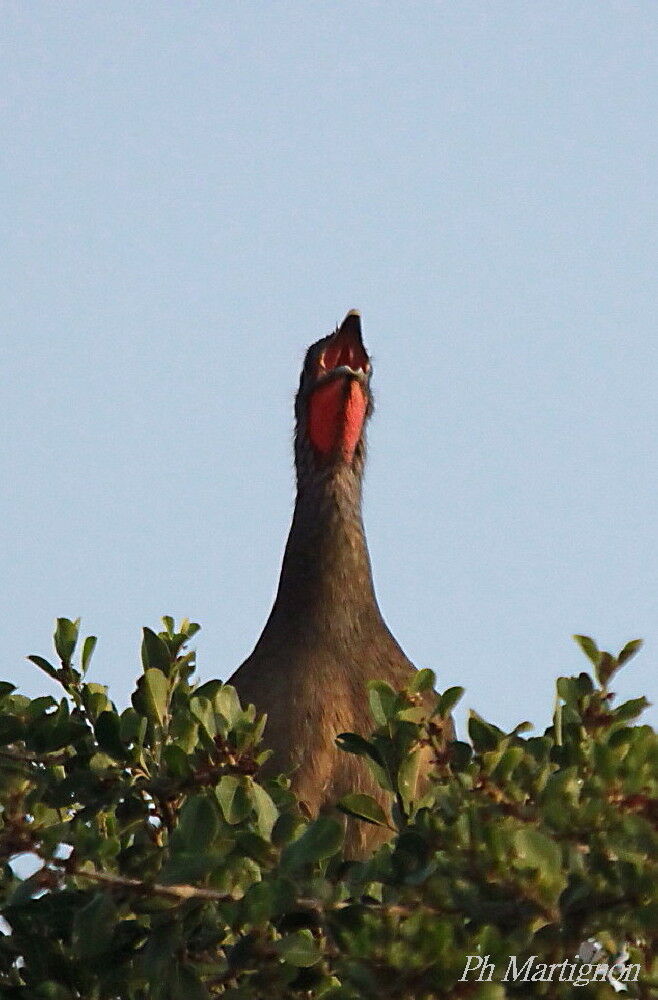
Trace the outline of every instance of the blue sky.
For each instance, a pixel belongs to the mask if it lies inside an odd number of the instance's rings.
[[[54,616],[82,616],[84,631],[100,636],[91,676],[125,705],[138,668],[139,629],[166,612],[199,620],[199,675],[226,677],[250,651],[269,611],[292,506],[292,403],[304,350],[354,306],[362,311],[366,344],[374,356],[377,411],[370,426],[365,515],[380,604],[393,631],[415,664],[436,669],[440,686],[465,685],[465,702],[501,725],[549,721],[555,677],[585,665],[570,633],[587,632],[612,651],[639,635],[647,648],[619,677],[620,695],[658,697],[658,543],[656,257],[658,7],[652,2],[279,2],[4,2],[1,23],[0,387],[4,427],[0,438],[3,674],[32,695],[53,688],[23,656],[49,651]]]

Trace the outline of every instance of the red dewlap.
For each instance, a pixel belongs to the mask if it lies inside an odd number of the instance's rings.
[[[345,460],[350,461],[360,438],[368,402],[359,383],[353,379],[336,378],[314,390],[309,401],[308,421],[309,437],[314,448],[320,453],[327,456],[340,449]]]

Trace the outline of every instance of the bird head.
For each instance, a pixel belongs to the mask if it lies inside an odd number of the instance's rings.
[[[313,344],[307,351],[295,405],[297,429],[296,438],[296,454],[298,467],[310,464],[314,471],[327,471],[349,467],[360,470],[365,457],[364,428],[373,408],[370,382],[372,369],[370,360],[362,341],[360,314],[352,309],[334,332]]]

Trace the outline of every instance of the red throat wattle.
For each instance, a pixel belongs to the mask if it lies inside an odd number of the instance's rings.
[[[361,386],[357,380],[348,378],[336,378],[314,389],[310,398],[308,412],[308,431],[310,440],[316,451],[325,457],[340,451],[345,461],[351,461],[361,435],[367,408],[367,400]]]

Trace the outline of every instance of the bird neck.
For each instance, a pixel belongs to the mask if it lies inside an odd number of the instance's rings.
[[[346,466],[324,477],[318,476],[299,482],[295,509],[283,561],[278,591],[271,619],[284,623],[289,627],[297,624],[305,628],[318,628],[331,633],[350,631],[366,613],[373,612],[379,616],[373,585],[370,561],[363,525],[361,509],[362,482],[360,473]]]

